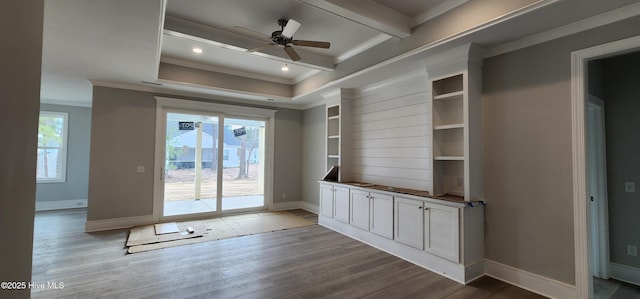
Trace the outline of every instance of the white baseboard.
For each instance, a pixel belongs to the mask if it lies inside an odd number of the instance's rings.
[[[539,275],[486,259],[485,262],[485,274],[492,277],[527,290],[552,298],[576,298],[576,290],[575,286]]]
[[[59,209],[87,208],[88,199],[77,199],[75,200],[71,200],[49,201],[37,201],[35,207],[36,211],[61,210]]]
[[[272,210],[277,211],[287,210],[298,209],[302,209],[306,210],[315,214],[317,214],[319,210],[319,207],[310,203],[303,201],[289,201],[291,202],[273,203],[272,208]]]
[[[637,285],[640,285],[640,268],[637,268],[629,266],[616,263],[610,263],[610,277],[611,277],[617,280]]]
[[[139,216],[119,218],[111,219],[99,220],[87,221],[85,225],[85,232],[91,232],[108,230],[126,228],[132,227],[134,226],[150,224],[154,223],[154,219],[153,215],[146,215],[144,216]]]

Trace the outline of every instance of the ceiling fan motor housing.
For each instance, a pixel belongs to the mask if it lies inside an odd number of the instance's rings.
[[[282,35],[282,31],[280,30],[276,30],[278,31],[274,31],[271,36],[271,40],[276,44],[285,46],[286,45],[290,43],[291,43],[291,38],[288,38]]]

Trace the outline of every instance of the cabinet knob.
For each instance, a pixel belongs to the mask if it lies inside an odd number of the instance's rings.
[[[423,209],[422,205],[421,207],[420,205],[419,209]]]

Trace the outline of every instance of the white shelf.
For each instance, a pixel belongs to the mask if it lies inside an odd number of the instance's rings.
[[[464,124],[463,123],[459,123],[459,124],[438,125],[433,128],[435,130],[441,130],[456,129],[460,129],[464,128]]]
[[[340,158],[340,155],[328,155],[328,158],[332,158],[336,159]]]
[[[458,98],[462,98],[463,94],[464,96],[464,91],[460,90],[462,91],[457,91],[439,95],[434,96],[433,99],[436,100],[448,100]]]
[[[330,139],[339,139],[340,137],[340,135],[331,135],[326,138]]]
[[[436,156],[435,155],[434,160],[441,161],[462,161],[464,160],[464,156]]]
[[[332,116],[328,117],[328,120],[339,119],[340,119],[340,115],[335,115],[337,116]]]

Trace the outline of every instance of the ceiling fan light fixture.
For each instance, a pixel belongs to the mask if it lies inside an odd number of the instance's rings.
[[[287,64],[283,65],[285,66],[282,66],[281,70],[284,72],[288,72],[289,70],[289,68]]]
[[[203,50],[201,48],[195,47],[191,50],[196,54],[202,54],[203,52]]]
[[[298,30],[301,25],[302,24],[292,19],[290,19],[286,22],[286,26],[283,29],[281,35],[287,37],[287,38],[291,38],[296,31]]]

